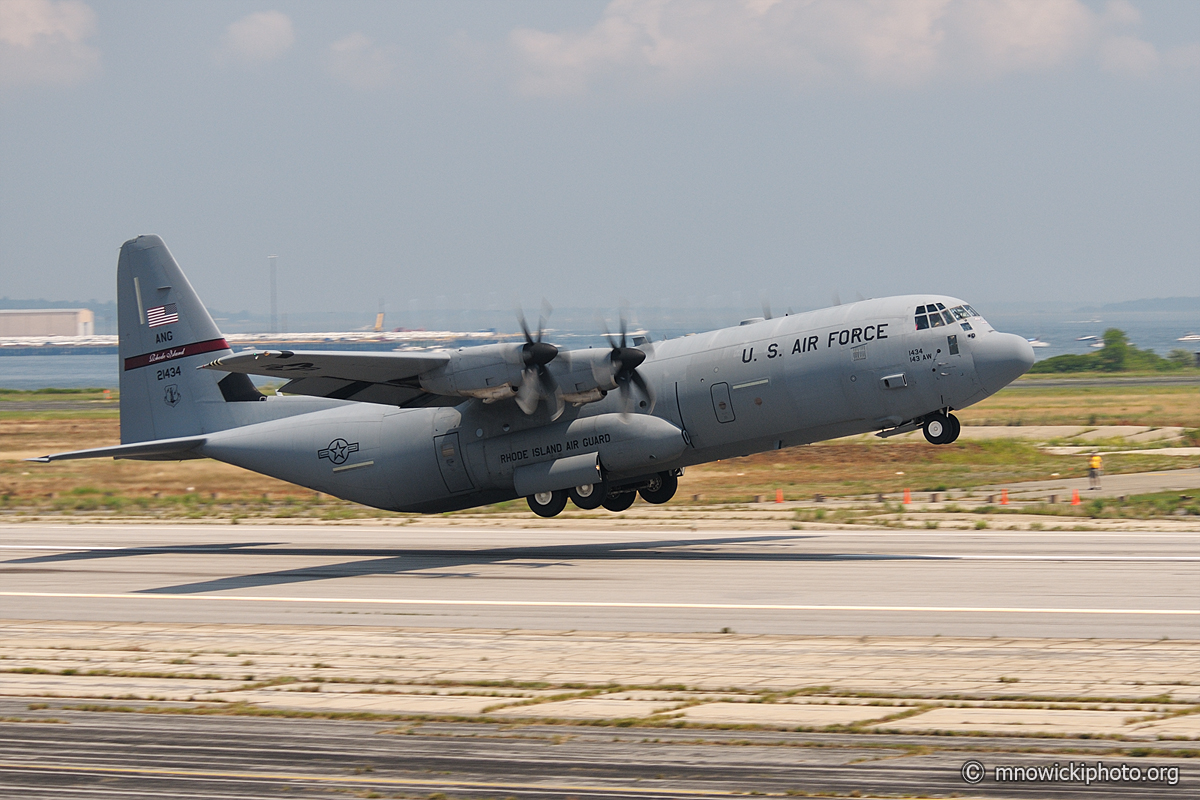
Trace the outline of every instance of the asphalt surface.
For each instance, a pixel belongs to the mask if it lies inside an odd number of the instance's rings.
[[[101,799],[116,798],[378,797],[427,797],[438,791],[453,797],[547,797],[610,798],[709,797],[737,793],[936,796],[1011,797],[1200,797],[1195,760],[1161,755],[1147,758],[1112,752],[1114,743],[1065,739],[1034,742],[1024,739],[818,734],[754,731],[696,731],[528,726],[517,728],[464,724],[390,725],[378,722],[160,715],[50,709],[30,711],[9,700],[0,705],[0,797]],[[1036,766],[1070,761],[1177,770],[1177,783],[997,783],[994,765]],[[985,765],[984,780],[972,786],[962,779],[963,763],[973,758]]]
[[[122,525],[86,526],[27,524],[0,527],[0,616],[11,619],[116,620],[164,622],[224,622],[617,631],[712,632],[728,627],[742,633],[1137,638],[1194,638],[1200,627],[1200,532],[999,531],[906,530],[902,531],[607,531],[583,528],[474,530],[464,527],[258,526],[203,523],[171,526]]]

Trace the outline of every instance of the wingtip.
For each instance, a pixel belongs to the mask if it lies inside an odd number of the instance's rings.
[[[36,457],[23,459],[24,461],[29,462],[44,463],[48,463],[52,461],[51,457],[47,455],[47,456]]]

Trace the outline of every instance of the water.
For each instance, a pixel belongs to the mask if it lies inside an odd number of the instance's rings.
[[[1121,328],[1140,349],[1151,349],[1164,356],[1174,349],[1181,348],[1193,353],[1200,352],[1200,342],[1177,342],[1178,337],[1190,332],[1200,332],[1200,318],[1195,314],[1167,312],[1103,312],[1096,313],[1066,312],[988,313],[985,318],[998,330],[1015,333],[1029,338],[1038,337],[1051,346],[1034,349],[1038,361],[1061,354],[1094,352],[1086,342],[1076,341],[1081,336],[1101,336],[1106,328]],[[114,354],[105,355],[0,356],[0,388],[18,389],[61,388],[119,388],[119,358]],[[573,336],[570,330],[555,331],[562,345],[569,347],[604,346],[592,331],[581,331]],[[650,330],[655,339],[663,337],[663,331]],[[266,378],[255,378],[256,382],[269,382]],[[671,335],[680,335],[684,331],[671,331]]]
[[[1089,336],[1101,337],[1107,328],[1117,328],[1124,331],[1132,343],[1140,349],[1149,349],[1164,357],[1174,349],[1184,349],[1191,353],[1200,352],[1200,342],[1178,342],[1178,338],[1190,332],[1200,333],[1200,315],[1180,312],[1081,312],[1065,311],[1061,313],[1046,312],[1028,313],[985,313],[985,318],[998,330],[1014,333],[1029,338],[1036,337],[1050,346],[1035,348],[1035,355],[1038,361],[1067,353],[1080,354],[1094,352],[1087,341],[1077,341],[1080,337]]]
[[[119,358],[115,355],[57,355],[53,356],[0,356],[0,388],[13,389],[70,388],[119,388]]]

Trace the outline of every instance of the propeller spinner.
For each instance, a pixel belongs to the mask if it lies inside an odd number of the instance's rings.
[[[621,395],[622,405],[622,414],[628,414],[633,408],[633,397],[631,385],[636,385],[645,396],[648,404],[646,413],[652,413],[656,400],[653,390],[637,369],[645,360],[652,347],[649,342],[639,347],[629,347],[627,339],[627,321],[623,312],[620,319],[620,339],[616,339],[605,327],[604,332],[611,349],[609,356],[612,370],[612,379]]]

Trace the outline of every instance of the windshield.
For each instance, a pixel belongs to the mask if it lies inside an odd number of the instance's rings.
[[[915,329],[920,330],[947,325],[974,317],[981,316],[970,305],[964,304],[948,309],[944,304],[935,302],[917,306],[915,312]]]

